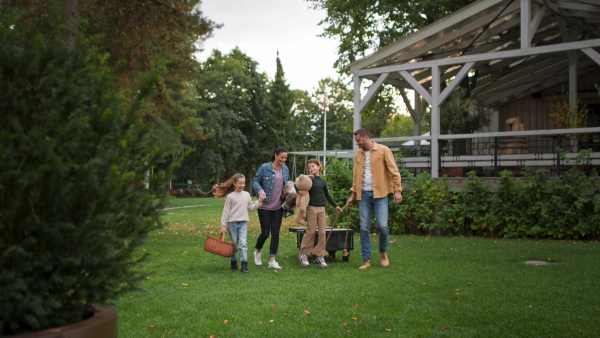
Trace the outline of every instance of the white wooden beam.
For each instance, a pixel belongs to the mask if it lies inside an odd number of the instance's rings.
[[[474,62],[470,62],[470,63],[465,64],[459,72],[451,82],[443,91],[440,95],[439,100],[439,104],[442,104],[451,92],[464,78],[472,68],[475,63]]]
[[[488,11],[484,14],[480,13],[461,25],[444,31],[441,31],[427,39],[423,40],[412,46],[410,50],[403,54],[393,62],[401,62],[415,58],[429,51],[432,51],[443,46],[452,41],[461,40],[461,43],[471,44],[471,39],[465,38],[480,27],[484,27],[490,23],[501,10],[504,13],[510,13],[519,9],[519,3],[513,3],[505,9],[498,8]],[[498,25],[503,27],[502,29],[495,27],[485,29],[481,36],[475,34],[480,41],[491,35],[495,35],[498,31],[509,29],[511,24],[514,26],[518,25],[518,20],[509,20]],[[459,45],[454,45],[452,49],[460,49]],[[433,53],[435,56],[439,51]],[[493,31],[496,33],[490,33]],[[373,62],[377,63],[378,61]]]
[[[408,47],[441,31],[458,24],[468,18],[473,18],[479,13],[505,1],[506,0],[487,0],[485,1],[477,1],[421,29],[416,32],[409,35],[402,39],[383,47],[374,53],[362,59],[355,61],[349,65],[351,72],[355,72]]]
[[[600,54],[593,49],[591,48],[586,48],[581,50],[584,53],[597,63],[600,65]]]
[[[379,77],[369,88],[364,98],[361,99],[359,103],[358,110],[361,113],[364,109],[373,98],[374,96],[380,88],[383,83],[383,82],[389,75],[389,73],[384,73],[379,76]]]
[[[521,49],[526,49],[531,47],[532,34],[530,34],[531,14],[531,4],[530,0],[520,0],[521,6],[520,17],[521,27],[520,25],[521,30],[521,34],[520,41]]]
[[[359,76],[355,75],[353,76],[354,88],[354,131],[355,131],[361,128],[361,119],[362,121],[361,112],[357,109],[360,105],[361,97],[361,86],[362,80]],[[353,152],[356,153],[358,148],[355,142],[354,136],[352,136]]]
[[[440,71],[439,66],[432,66],[432,79],[431,108],[431,157],[432,161],[431,174],[433,178],[438,178],[440,165],[439,160],[440,149],[438,140],[440,135],[440,106],[439,102],[440,84]]]
[[[529,43],[530,41],[530,45],[537,30],[543,18],[546,13],[547,7],[543,6],[539,6],[541,7],[537,7],[536,11],[532,20],[529,33],[530,38]]]
[[[439,66],[443,66],[461,64],[472,62],[487,61],[510,58],[523,57],[533,55],[561,52],[590,48],[600,47],[600,39],[591,39],[589,40],[577,41],[529,48],[498,52],[481,54],[468,55],[451,58],[437,60],[417,62],[408,64],[380,67],[355,71],[354,74],[360,76],[379,74],[386,72],[390,72],[406,70],[412,70],[425,68],[429,68],[435,65]]]
[[[431,98],[431,94],[422,86],[419,83],[411,74],[406,71],[403,71],[399,72],[404,79],[411,85],[413,89],[417,91],[428,103],[432,104]]]

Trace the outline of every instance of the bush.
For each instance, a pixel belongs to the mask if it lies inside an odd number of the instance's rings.
[[[146,276],[133,268],[145,257],[134,258],[134,251],[145,239],[149,231],[159,227],[159,210],[163,205],[143,184],[145,176],[161,156],[161,150],[151,149],[145,128],[140,125],[141,98],[148,94],[149,85],[141,90],[138,99],[127,105],[119,95],[112,92],[114,78],[101,57],[68,53],[62,48],[37,45],[21,49],[2,42],[0,49],[0,161],[0,262],[0,335],[27,332],[78,322],[93,313],[93,305],[103,305],[115,299],[124,292],[136,289],[138,282]],[[151,187],[161,187],[158,176],[148,178]]]
[[[594,172],[590,177],[573,167],[569,172],[557,179],[550,179],[546,170],[539,170],[534,174],[528,174],[528,168],[523,168],[522,177],[513,177],[511,172],[503,171],[497,186],[489,186],[473,172],[469,173],[468,178],[461,191],[451,189],[446,178],[432,178],[429,173],[423,173],[414,177],[403,169],[401,171],[404,183],[403,202],[397,205],[389,198],[389,225],[390,233],[433,234],[503,237],[512,238],[579,238],[594,239],[600,237],[600,190],[598,184],[598,177]],[[342,202],[350,195],[349,188],[352,184],[352,167],[348,168],[341,160],[330,161],[327,172],[329,186],[336,201]],[[359,230],[359,216],[355,207],[350,224],[354,230]],[[590,154],[583,151],[578,155],[584,160]],[[346,222],[348,216],[344,214],[339,223]],[[335,212],[330,209],[330,217],[335,218]]]

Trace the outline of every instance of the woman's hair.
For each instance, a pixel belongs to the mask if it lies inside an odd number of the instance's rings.
[[[215,185],[212,191],[214,197],[219,198],[224,198],[229,194],[235,190],[235,186],[234,185],[238,180],[242,178],[245,179],[244,175],[240,173],[236,173],[229,179],[223,183],[219,185]]]
[[[278,145],[279,146],[276,146],[272,156],[270,162],[273,162],[275,160],[275,156],[280,154],[281,153],[286,153],[288,152],[286,148]]]
[[[319,174],[322,174],[323,171],[323,167],[319,160],[315,158],[312,158],[308,160],[306,165],[308,168],[308,164],[312,163],[316,164],[319,168]]]

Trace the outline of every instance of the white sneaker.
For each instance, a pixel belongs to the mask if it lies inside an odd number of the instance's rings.
[[[318,256],[316,259],[317,262],[320,263],[320,264],[322,268],[326,268],[327,266],[326,262],[325,261],[323,256]]]
[[[309,266],[309,264],[308,260],[307,255],[303,254],[300,254],[299,257],[299,259],[302,265],[305,266]]]
[[[275,261],[269,261],[268,266],[268,268],[281,269],[283,268]]]
[[[254,251],[254,257],[255,265],[262,265],[262,257],[261,252]]]

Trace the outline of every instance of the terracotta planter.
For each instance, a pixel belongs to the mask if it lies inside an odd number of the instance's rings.
[[[10,337],[25,338],[35,338],[39,337],[50,338],[107,338],[118,337],[118,312],[111,308],[96,308],[95,314],[90,318],[79,323],[27,334],[12,336]]]

